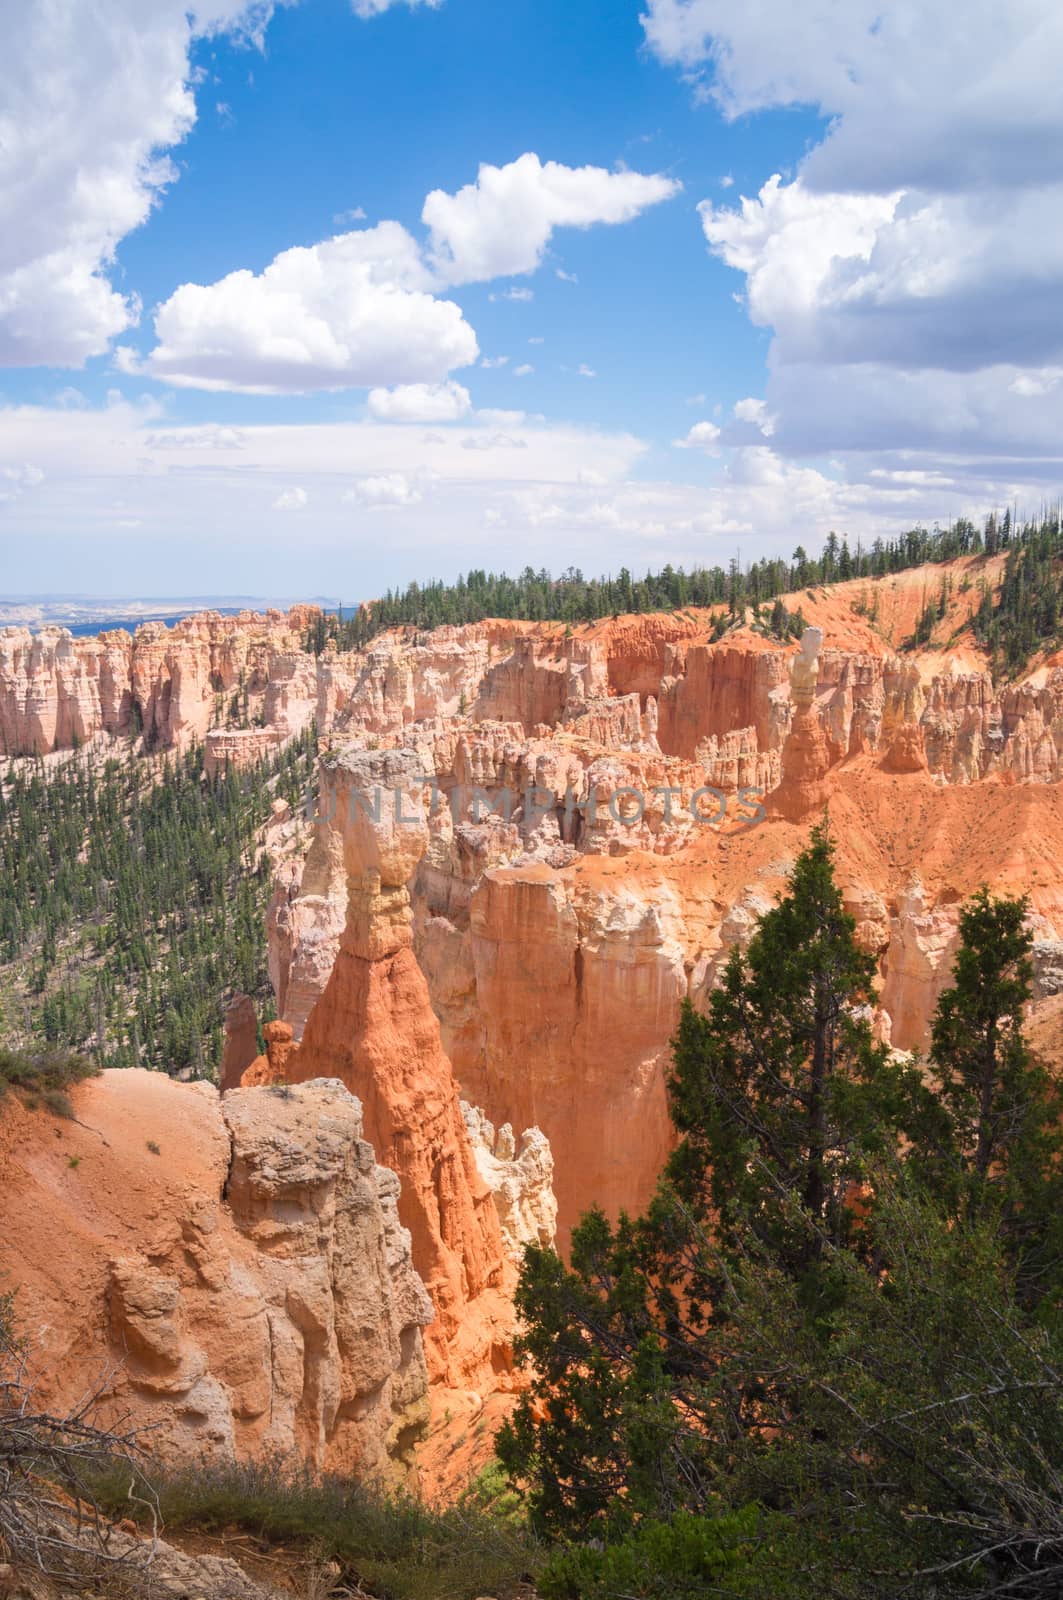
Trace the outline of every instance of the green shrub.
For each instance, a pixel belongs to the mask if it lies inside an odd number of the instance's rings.
[[[14,1296],[11,1291],[0,1288],[0,1349],[17,1342],[14,1325]],[[7,1274],[0,1274],[1,1281]]]
[[[465,1498],[458,1505],[436,1509],[405,1493],[387,1495],[366,1485],[327,1475],[317,1478],[304,1468],[282,1459],[237,1466],[197,1467],[194,1471],[150,1477],[164,1529],[206,1532],[236,1527],[266,1541],[304,1546],[323,1560],[335,1559],[364,1594],[395,1600],[473,1600],[485,1594],[507,1600],[523,1593],[541,1558],[526,1531]],[[97,1488],[102,1502],[113,1511],[128,1515],[129,1475],[116,1474]]]
[[[74,1111],[72,1102],[69,1096],[65,1091],[55,1088],[46,1088],[39,1098],[44,1107],[54,1115],[69,1120],[74,1120]]]
[[[753,1506],[738,1511],[714,1517],[681,1512],[667,1522],[645,1522],[619,1542],[601,1549],[584,1547],[569,1549],[553,1556],[540,1574],[537,1587],[544,1600],[660,1600],[699,1600],[710,1594],[753,1595],[766,1593],[755,1572],[774,1556],[768,1539],[775,1519],[768,1519]]]
[[[501,1462],[496,1458],[492,1458],[465,1492],[460,1504],[477,1511],[490,1513],[493,1518],[517,1529],[524,1528],[527,1518],[527,1509],[525,1500],[513,1487]]]
[[[99,1068],[92,1060],[76,1052],[60,1050],[35,1051],[11,1049],[0,1045],[0,1104],[9,1090],[17,1090],[28,1109],[36,1109],[41,1104],[55,1115],[70,1119],[75,1115],[67,1090],[73,1085],[98,1074]]]

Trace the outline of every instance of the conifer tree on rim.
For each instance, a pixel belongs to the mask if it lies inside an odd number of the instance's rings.
[[[599,1210],[590,1212],[574,1232],[570,1269],[548,1250],[529,1247],[516,1302],[525,1327],[518,1350],[536,1374],[498,1446],[508,1470],[531,1480],[533,1514],[548,1533],[588,1533],[637,1517],[703,1506],[729,1448],[719,1429],[744,1428],[763,1398],[757,1374],[722,1407],[711,1389],[719,1367],[718,1326],[731,1266],[753,1246],[787,1274],[812,1316],[829,1308],[833,1286],[827,1244],[846,1244],[860,1228],[852,1198],[876,1153],[895,1150],[902,1135],[913,1138],[938,1114],[917,1070],[892,1060],[870,1029],[874,960],[860,948],[833,874],[833,844],[823,822],[793,868],[787,891],[762,920],[746,952],[734,950],[704,1015],[685,1005],[676,1039],[669,1091],[672,1116],[680,1137],[646,1217],[611,1224]]]

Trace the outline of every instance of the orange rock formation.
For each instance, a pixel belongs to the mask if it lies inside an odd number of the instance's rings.
[[[284,1090],[239,1090],[222,1097],[207,1084],[182,1085],[162,1075],[131,1069],[107,1072],[74,1090],[76,1122],[27,1111],[9,1095],[0,1122],[0,1178],[5,1200],[0,1265],[18,1287],[18,1317],[31,1342],[35,1381],[45,1403],[72,1404],[99,1388],[104,1416],[149,1431],[144,1440],[157,1458],[191,1464],[269,1454],[290,1456],[339,1472],[410,1480],[413,1445],[426,1428],[428,1414],[422,1330],[433,1314],[397,1213],[398,1179],[374,1159],[357,1101],[335,1082]]]
[[[235,996],[226,1013],[224,1054],[219,1069],[219,1086],[223,1091],[239,1086],[244,1072],[256,1058],[258,1050],[257,1016],[254,1004],[249,996],[240,994]]]
[[[476,1164],[450,1063],[444,1053],[427,986],[414,954],[408,882],[428,842],[420,762],[406,751],[325,755],[321,763],[329,830],[340,840],[347,883],[347,919],[333,970],[286,1070],[292,1082],[321,1077],[339,1077],[364,1103],[367,1132],[384,1161],[394,1163],[402,1178],[401,1215],[412,1236],[415,1259],[438,1314],[426,1336],[430,1370],[453,1387],[474,1385],[510,1367],[512,1265],[505,1250],[495,1201]]]
[[[1063,889],[1051,856],[1059,837],[1057,778],[1063,775],[1063,670],[1049,660],[1020,684],[997,688],[969,640],[949,652],[898,653],[938,569],[814,591],[794,598],[820,636],[802,653],[741,624],[712,644],[708,615],[624,618],[575,629],[495,622],[419,636],[388,634],[361,655],[322,657],[318,716],[334,749],[408,748],[438,785],[424,852],[410,879],[415,951],[441,1028],[442,1046],[466,1095],[495,1123],[541,1127],[553,1146],[561,1239],[587,1204],[640,1206],[648,1196],[670,1140],[664,1083],[681,998],[703,999],[732,944],[745,940],[775,895],[810,826],[829,804],[848,902],[881,969],[879,1032],[904,1048],[923,1044],[936,995],[947,981],[960,902],[982,882],[1032,891],[1034,925],[1049,967],[1063,931]],[[329,852],[315,842],[303,872],[289,853],[277,883],[270,945],[282,1013],[298,1030],[330,984],[347,882],[333,832]],[[958,562],[954,588],[996,576],[1000,562]],[[525,802],[534,785],[551,790],[558,803],[542,813]],[[722,792],[691,815],[693,797],[707,783]],[[954,605],[940,627],[956,633],[964,619]],[[614,797],[624,787],[640,791],[641,803]]]
[[[403,1184],[398,1206],[437,1313],[425,1335],[429,1369],[464,1423],[494,1423],[507,1401],[513,1255],[523,1240],[550,1236],[556,1210],[561,1242],[587,1205],[639,1209],[649,1196],[672,1139],[664,1087],[682,999],[703,1005],[731,949],[745,946],[823,810],[828,807],[845,902],[880,969],[876,1031],[900,1049],[923,1049],[933,1008],[949,978],[962,901],[981,885],[1030,894],[1039,1038],[1059,1038],[1063,964],[1063,665],[1049,657],[1017,684],[997,686],[963,625],[962,588],[999,575],[999,561],[957,562],[940,642],[961,635],[948,649],[901,650],[941,573],[935,568],[795,596],[811,627],[801,650],[771,638],[750,617],[713,643],[710,614],[620,618],[578,628],[500,622],[378,637],[367,651],[302,658],[291,641],[253,679],[282,720],[314,694],[323,742],[320,815],[313,828],[280,806],[259,840],[275,871],[269,922],[270,968],[281,1015],[250,1075],[258,1081],[339,1079],[363,1101],[365,1135]],[[31,672],[0,633],[0,729],[23,740],[60,739],[76,720],[54,706],[99,702],[101,717],[119,718],[126,647],[103,639],[83,657],[61,641],[32,646],[47,665]],[[150,636],[130,692],[170,737],[191,726],[198,668],[166,666],[166,640]],[[208,646],[211,671],[238,682],[243,634],[216,641],[209,620],[185,631]],[[137,1189],[126,1242],[153,1238],[172,1201]],[[230,1408],[235,1439],[258,1437],[240,1404]],[[197,1135],[225,1154],[215,1121]],[[33,696],[24,684],[73,684]],[[19,690],[3,698],[16,655]]]
[[[308,725],[317,710],[317,674],[313,659],[301,650],[302,634],[319,609],[299,605],[286,614],[274,609],[263,615],[247,612],[231,618],[208,612],[178,621],[171,629],[161,622],[144,623],[132,635],[120,629],[76,640],[64,627],[45,627],[35,634],[23,627],[0,627],[0,755],[44,754],[85,744],[101,733],[122,737],[141,730],[150,746],[183,748],[225,718],[229,700],[246,695],[249,713],[261,717],[277,743]],[[254,730],[260,744],[265,730]]]
[[[828,733],[816,705],[817,682],[822,630],[809,627],[803,636],[800,652],[792,664],[791,679],[793,718],[782,752],[780,783],[768,798],[769,814],[795,821],[823,811],[828,795],[827,778],[832,762]]]
[[[243,1072],[239,1080],[239,1086],[246,1088],[285,1083],[290,1080],[291,1059],[293,1050],[293,1030],[289,1023],[275,1019],[264,1026],[263,1032],[267,1048],[265,1054],[255,1057]]]

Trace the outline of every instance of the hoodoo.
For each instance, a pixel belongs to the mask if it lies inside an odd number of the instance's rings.
[[[431,1371],[453,1385],[473,1386],[510,1364],[512,1270],[492,1193],[478,1171],[451,1065],[444,1052],[427,985],[413,950],[413,921],[408,884],[428,844],[421,761],[411,751],[353,752],[326,754],[321,763],[323,830],[340,838],[347,883],[347,916],[334,967],[286,1069],[292,1082],[325,1076],[339,1078],[363,1101],[367,1132],[384,1161],[395,1162],[402,1179],[401,1213],[413,1236],[415,1257],[438,1314],[426,1337]],[[328,851],[329,843],[319,837],[317,849]]]
[[[116,629],[94,637],[74,638],[66,628],[47,627],[32,635],[26,627],[0,626],[0,755],[40,755],[80,747],[102,734],[118,737],[142,733],[149,748],[182,749],[229,720],[234,697],[239,718],[255,717],[262,725],[237,737],[256,741],[250,752],[241,752],[228,732],[211,757],[217,767],[228,759],[255,759],[310,724],[316,711],[317,677],[313,661],[302,648],[304,632],[319,612],[317,607],[299,605],[284,613],[276,610],[226,617],[209,612],[182,619],[171,628],[160,622],[143,623],[132,634]]]
[[[795,822],[820,812],[829,796],[826,781],[831,762],[827,732],[816,704],[819,660],[823,639],[822,629],[808,628],[803,633],[800,650],[791,665],[791,691],[793,711],[790,729],[782,748],[780,782],[767,801],[770,813]]]

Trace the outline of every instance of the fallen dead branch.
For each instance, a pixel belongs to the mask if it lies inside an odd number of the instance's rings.
[[[29,1372],[29,1357],[25,1345],[0,1332],[0,1550],[13,1566],[71,1586],[85,1586],[103,1574],[150,1566],[157,1546],[157,1511],[143,1475],[143,1457],[133,1432],[99,1426],[94,1419],[100,1393],[93,1391],[71,1412],[57,1415],[38,1406]],[[112,1473],[128,1471],[130,1506],[151,1529],[150,1537],[130,1541],[101,1509],[94,1486],[103,1473]]]

